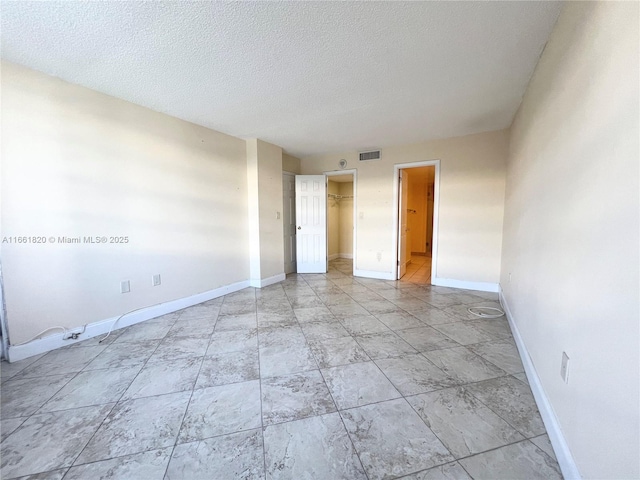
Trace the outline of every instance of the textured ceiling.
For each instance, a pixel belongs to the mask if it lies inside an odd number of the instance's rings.
[[[256,137],[278,145],[295,156],[375,148],[505,128],[509,126],[561,7],[560,2],[219,2],[55,1],[37,2],[1,0],[2,58],[67,80],[240,138]]]

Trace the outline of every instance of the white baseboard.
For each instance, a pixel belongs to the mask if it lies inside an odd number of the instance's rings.
[[[332,254],[328,256],[328,260],[330,261],[335,260],[339,258],[340,258],[340,254]]]
[[[285,273],[281,273],[264,279],[253,279],[249,281],[249,286],[257,288],[261,288],[283,281],[287,278]]]
[[[523,363],[528,381],[533,394],[555,453],[564,478],[568,480],[578,480],[582,478],[565,439],[558,420],[551,404],[543,388],[527,349],[514,320],[501,288],[499,292],[502,307],[506,315],[516,344]]]
[[[389,272],[370,271],[362,270],[358,270],[354,269],[353,275],[356,277],[360,277],[377,279],[386,280],[395,280],[393,273]]]
[[[114,329],[119,329],[189,307],[249,287],[249,281],[242,281],[187,297],[147,307],[126,315],[120,319]],[[8,362],[14,362],[59,348],[107,333],[118,316],[110,318],[88,324],[84,333],[76,340],[63,340],[64,332],[47,336],[41,339],[30,342],[24,345],[16,346],[9,345],[8,352]],[[76,331],[78,327],[69,330]],[[282,279],[286,278],[283,273]]]
[[[495,293],[499,292],[499,284],[495,283],[483,282],[474,282],[461,280],[440,278],[437,277],[432,279],[432,284],[439,286],[463,289],[489,292],[493,292]]]

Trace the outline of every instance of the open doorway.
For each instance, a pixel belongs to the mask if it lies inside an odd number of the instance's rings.
[[[355,249],[354,232],[355,173],[335,172],[327,173],[327,255],[329,272],[332,268],[352,276],[354,268],[354,253]]]
[[[398,261],[397,278],[407,282],[419,284],[431,284],[435,274],[435,264],[437,217],[437,190],[439,170],[439,165],[437,161],[403,165],[396,165],[396,171],[398,180],[396,201],[397,205],[397,243]]]

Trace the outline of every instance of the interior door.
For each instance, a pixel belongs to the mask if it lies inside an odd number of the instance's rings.
[[[284,246],[284,268],[285,274],[296,272],[296,240],[295,195],[295,175],[285,173],[283,176],[283,224]]]
[[[327,273],[327,232],[326,211],[327,199],[325,175],[296,175],[295,179],[296,213],[296,247],[297,273]]]
[[[398,226],[399,230],[398,235],[398,267],[397,278],[400,279],[405,275],[407,262],[407,239],[408,227],[407,223],[408,191],[408,175],[401,169],[399,172],[399,199]]]

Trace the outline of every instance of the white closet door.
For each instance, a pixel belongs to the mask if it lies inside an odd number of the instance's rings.
[[[327,201],[326,194],[326,175],[296,175],[295,189],[296,193],[296,239],[297,273],[327,273],[327,232],[326,209]]]

